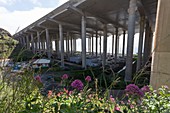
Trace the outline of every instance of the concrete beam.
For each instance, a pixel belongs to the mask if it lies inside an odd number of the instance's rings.
[[[67,8],[70,9],[76,12],[81,15],[85,15],[83,14],[90,15],[92,18],[92,16],[98,20],[99,21],[103,23],[104,24],[109,24],[109,23],[114,25],[114,26],[122,28],[126,30],[128,29],[124,26],[116,22],[111,20],[107,20],[103,18],[96,16],[95,15],[85,11],[82,11],[82,10],[75,7],[71,5]]]

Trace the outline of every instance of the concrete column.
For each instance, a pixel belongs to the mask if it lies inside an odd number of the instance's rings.
[[[91,38],[89,36],[88,41],[88,52],[91,53]]]
[[[33,34],[31,34],[31,46],[33,53],[35,53],[34,40]]]
[[[59,53],[59,38],[58,34],[56,34],[55,46],[57,57]]]
[[[37,30],[37,36],[38,46],[39,51],[40,49],[40,34]]]
[[[103,60],[102,58],[103,63],[103,67],[105,67],[106,62],[107,50],[107,25],[104,25],[104,35],[103,48]]]
[[[28,49],[30,49],[30,45],[29,36],[27,34],[26,39],[27,50]]]
[[[65,42],[66,46],[66,54],[68,54],[68,32],[67,32],[65,40],[66,44]]]
[[[45,43],[43,38],[42,41],[42,50],[45,51]]]
[[[71,48],[71,55],[73,55],[73,35],[71,34],[70,44]]]
[[[26,46],[26,42],[25,37],[23,37],[23,42],[25,48]]]
[[[115,45],[115,64],[117,62],[118,50],[118,39],[119,37],[118,32],[118,28],[116,28],[116,32]]]
[[[73,51],[76,52],[76,38],[73,38]]]
[[[170,0],[158,0],[157,17],[156,22],[155,33],[154,52],[152,56],[152,60],[151,77],[150,81],[151,87],[152,85],[154,89],[158,89],[159,88],[163,85],[165,85],[169,87],[170,89]]]
[[[112,56],[114,56],[114,34],[112,34]]]
[[[82,68],[86,68],[86,20],[85,16],[82,16],[81,25],[81,30],[82,44]]]
[[[20,36],[19,38],[19,42],[22,46],[22,41]]]
[[[129,9],[129,13],[128,28],[128,36],[127,51],[126,64],[125,79],[126,82],[130,82],[132,79],[132,70],[133,54],[133,45],[134,41],[135,27],[136,12],[137,6],[137,0],[130,0]]]
[[[37,53],[37,39],[33,39],[36,41],[34,41],[35,53]]]
[[[51,59],[51,51],[50,44],[49,31],[48,29],[45,29],[46,33],[46,43],[47,53],[48,59]]]
[[[146,29],[145,33],[145,37],[144,50],[143,63],[144,66],[145,64],[148,60],[150,56],[151,50],[151,43],[152,45],[151,41],[152,42],[151,38],[153,37],[150,36],[152,32],[151,29],[150,25],[149,27],[149,22],[146,22],[146,27],[145,31]]]
[[[92,41],[92,57],[94,54],[94,35],[92,33],[92,39],[91,37]]]
[[[138,53],[137,66],[136,71],[139,71],[141,69],[142,61],[142,56],[143,42],[143,37],[144,31],[144,27],[145,23],[144,25],[145,17],[141,17],[140,24],[140,31],[139,40],[138,49]]]
[[[96,58],[98,54],[98,31],[96,31]]]
[[[125,55],[125,38],[126,32],[127,31],[123,30],[123,41],[122,54],[123,59]]]
[[[67,54],[70,54],[70,49],[69,40],[70,34],[71,33],[67,32],[67,40],[66,38],[67,46]]]
[[[101,44],[102,46],[101,42],[102,44],[101,39],[101,34],[100,37],[100,56],[101,54]]]
[[[63,32],[63,28],[61,24],[59,24],[59,35],[61,43],[60,45],[61,47],[61,66],[64,67],[64,43]]]

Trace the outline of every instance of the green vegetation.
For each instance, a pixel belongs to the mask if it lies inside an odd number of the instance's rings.
[[[51,90],[47,90],[45,95],[43,96],[41,92],[43,87],[42,83],[41,76],[33,76],[35,73],[29,70],[27,70],[21,74],[16,73],[8,77],[8,73],[4,73],[0,82],[0,112],[3,113],[166,113],[170,112],[170,93],[168,87],[164,86],[157,91],[153,90],[151,86],[145,86],[140,89],[137,85],[133,84],[126,86],[125,93],[119,98],[114,98],[110,92],[110,87],[105,88],[105,90],[101,90],[98,84],[98,79],[93,76],[85,76],[84,82],[78,79],[74,80],[70,75],[64,74],[60,79],[59,85]],[[114,82],[119,82],[115,80]]]
[[[9,58],[13,59],[14,62],[27,61],[28,61],[34,58],[35,56],[31,50],[25,49],[26,48],[21,46],[23,45],[18,44],[15,48],[11,54]]]
[[[3,59],[8,58],[15,47],[15,46],[18,42],[16,40],[12,39],[12,37],[9,32],[8,32],[5,30],[0,28],[0,59]]]

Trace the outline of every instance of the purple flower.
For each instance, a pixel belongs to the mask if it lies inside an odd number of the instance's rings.
[[[92,81],[91,80],[91,77],[89,76],[88,76],[84,79],[88,82]]]
[[[34,77],[34,79],[41,83],[42,83],[41,77],[38,75]]]
[[[143,86],[141,89],[143,93],[148,92],[150,92],[150,90],[149,86]]]
[[[83,84],[81,80],[75,79],[77,80],[74,80],[71,84],[72,87],[78,90],[82,90],[84,85]]]
[[[66,74],[64,74],[61,78],[64,80],[68,79],[68,75]]]
[[[166,85],[162,86],[166,89],[168,89],[170,88]]]
[[[144,93],[140,90],[138,86],[134,84],[129,84],[128,87],[127,85],[125,90],[127,94],[132,95],[136,95],[142,97],[144,96]]]

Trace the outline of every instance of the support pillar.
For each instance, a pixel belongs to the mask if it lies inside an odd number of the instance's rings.
[[[126,65],[125,76],[125,80],[126,82],[130,82],[132,79],[132,70],[133,54],[133,45],[134,41],[135,27],[136,12],[137,6],[137,0],[130,0],[129,9],[129,13],[128,28],[128,37],[127,50]]]
[[[70,52],[70,48],[69,41],[70,34],[71,33],[67,32],[67,37],[66,35],[67,39],[66,37],[67,47],[67,53],[69,56]]]
[[[63,32],[63,28],[61,24],[59,24],[59,33],[61,44],[60,43],[61,49],[61,66],[64,67],[64,43]]]
[[[102,58],[103,64],[103,68],[104,68],[106,64],[106,60],[107,50],[107,25],[104,25],[104,35],[103,48],[103,60]]]
[[[81,25],[81,30],[82,44],[82,68],[85,68],[86,70],[86,17],[84,16],[82,16]]]
[[[118,32],[118,28],[116,28],[116,33],[115,46],[115,64],[117,62],[118,50],[118,37],[119,39]]]
[[[159,88],[164,85],[168,86],[170,89],[170,34],[170,0],[158,0],[157,17],[156,22],[155,33],[154,52],[152,56],[151,75],[150,83],[153,88],[157,90]],[[167,90],[169,90],[168,88]]]
[[[123,59],[125,55],[125,38],[126,32],[127,31],[123,30],[123,41],[122,54]]]
[[[114,34],[112,34],[112,56],[114,56]]]
[[[92,39],[91,37],[92,41],[92,57],[94,54],[94,35],[92,33]]]
[[[31,34],[31,46],[33,53],[35,53],[34,40],[33,34]]]
[[[88,41],[88,52],[91,53],[91,38],[89,36]]]
[[[27,34],[26,39],[27,50],[28,49],[30,49],[30,45],[29,36]]]
[[[59,54],[59,38],[58,34],[56,34],[55,47],[56,53],[58,57]]]
[[[71,55],[73,55],[73,35],[71,34],[70,44],[71,48]]]
[[[143,63],[144,66],[145,64],[148,60],[151,52],[151,43],[152,45],[151,40],[152,42],[151,38],[152,38],[150,35],[152,31],[151,30],[151,26],[150,28],[149,23],[147,20],[146,25],[145,37],[144,50]]]
[[[23,37],[23,42],[25,48],[26,46],[26,42],[25,37]]]
[[[96,31],[96,58],[98,54],[98,31]]]
[[[102,46],[101,42],[102,44],[101,39],[101,34],[100,37],[100,56],[101,54],[101,44]]]
[[[74,38],[73,41],[73,51],[76,52],[76,38]]]
[[[39,51],[40,49],[40,34],[37,30],[37,36],[38,46]]]
[[[45,29],[46,33],[46,46],[48,59],[51,59],[51,52],[50,43],[49,34],[49,30],[47,29]]]
[[[34,48],[35,46],[35,53],[37,53],[37,39],[35,39]]]
[[[140,24],[140,30],[139,39],[138,50],[138,54],[137,65],[136,72],[137,72],[141,69],[142,61],[142,56],[143,42],[143,37],[144,31],[144,27],[145,23],[144,25],[145,17],[141,17]]]

